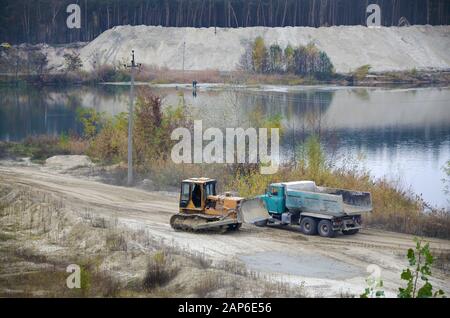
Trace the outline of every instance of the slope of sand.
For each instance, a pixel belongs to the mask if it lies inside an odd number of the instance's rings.
[[[361,26],[344,26],[313,28],[307,27],[296,27],[274,28],[259,27],[231,29],[211,28],[170,28],[151,26],[119,26],[106,31],[81,49],[81,56],[84,62],[84,66],[88,71],[92,66],[91,60],[95,60],[101,64],[117,64],[129,60],[131,49],[136,50],[136,60],[144,64],[173,69],[182,69],[184,52],[185,70],[203,70],[210,69],[229,71],[236,69],[247,46],[258,36],[262,36],[267,44],[277,43],[283,48],[289,43],[295,46],[300,44],[304,45],[312,41],[329,55],[337,71],[341,73],[349,72],[364,64],[370,64],[374,72],[411,70],[450,69],[450,26],[426,26],[396,27],[385,27],[374,29]]]

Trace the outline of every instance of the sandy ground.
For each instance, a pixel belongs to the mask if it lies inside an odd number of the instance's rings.
[[[395,296],[398,286],[403,285],[399,279],[401,271],[406,265],[405,251],[414,245],[413,236],[371,229],[366,229],[354,236],[339,236],[333,239],[328,239],[315,236],[304,236],[294,229],[258,228],[251,225],[244,225],[240,232],[224,234],[195,234],[174,231],[169,225],[169,219],[172,214],[177,212],[177,199],[176,195],[145,191],[137,189],[108,185],[91,180],[57,172],[53,169],[36,166],[24,166],[0,165],[0,183],[25,185],[60,196],[66,205],[89,207],[90,213],[115,217],[120,223],[130,227],[140,229],[144,228],[155,237],[159,238],[166,243],[203,253],[216,261],[238,259],[247,264],[248,268],[260,272],[269,274],[285,282],[303,283],[312,296],[338,296],[342,294],[360,295],[366,286],[367,266],[371,264],[379,265],[387,296]],[[443,272],[436,269],[432,281],[434,286],[442,289],[448,294],[450,290],[450,278]],[[430,243],[432,250],[441,253],[450,253],[450,240],[427,239]]]
[[[90,70],[95,60],[97,65],[105,64],[118,65],[129,59],[131,50],[135,49],[137,61],[144,64],[178,70],[183,69],[183,53],[184,55],[184,69],[189,70],[204,70],[211,69],[223,71],[231,71],[236,69],[246,48],[259,36],[264,38],[266,45],[278,44],[284,49],[289,43],[293,46],[305,45],[312,41],[322,50],[328,54],[338,73],[348,73],[365,64],[370,64],[374,72],[434,69],[450,69],[450,26],[425,26],[369,28],[361,26],[339,26],[315,28],[307,27],[292,27],[276,28],[258,27],[225,29],[221,28],[172,28],[141,25],[143,26],[118,26],[104,32],[80,50],[85,69]]]

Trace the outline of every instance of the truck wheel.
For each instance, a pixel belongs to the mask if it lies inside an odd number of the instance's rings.
[[[336,235],[336,231],[333,230],[331,221],[327,220],[321,220],[318,225],[318,231],[320,236],[325,237],[333,237]]]
[[[345,235],[353,235],[359,232],[359,229],[350,229],[352,230],[343,231],[341,232]]]
[[[308,217],[304,217],[306,218],[303,218],[300,224],[300,229],[304,234],[309,235],[313,235],[317,234],[317,223],[315,219]]]

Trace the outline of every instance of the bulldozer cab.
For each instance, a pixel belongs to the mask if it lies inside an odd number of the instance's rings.
[[[202,211],[206,208],[208,196],[216,195],[216,180],[207,178],[191,178],[182,181],[181,186],[179,208],[180,206],[180,211],[192,210],[195,211]]]

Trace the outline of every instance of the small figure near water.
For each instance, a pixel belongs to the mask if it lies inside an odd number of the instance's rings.
[[[195,79],[192,83],[193,90],[193,94],[192,92],[194,98],[197,97],[197,83],[198,83]]]

